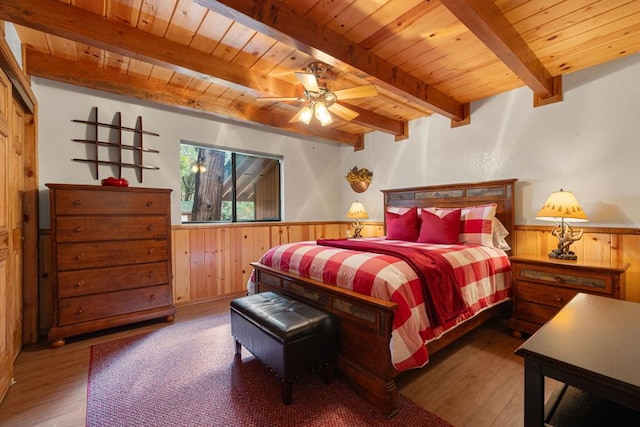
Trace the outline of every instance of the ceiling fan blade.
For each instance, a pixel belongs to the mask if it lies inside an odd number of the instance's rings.
[[[258,97],[257,96],[256,101],[261,102],[274,102],[279,101],[277,102],[290,101],[301,101],[305,100],[303,98],[295,97]]]
[[[300,81],[308,92],[321,92],[315,75],[311,73],[296,72],[295,75]]]
[[[337,99],[342,100],[356,98],[377,96],[378,92],[374,84],[369,84],[355,87],[338,90],[333,92],[337,98]]]
[[[348,108],[338,103],[335,103],[328,107],[331,112],[335,114],[342,119],[346,121],[350,121],[357,117],[359,113]]]
[[[299,116],[300,116],[303,110],[301,108],[289,121],[289,123],[295,123],[300,122]]]

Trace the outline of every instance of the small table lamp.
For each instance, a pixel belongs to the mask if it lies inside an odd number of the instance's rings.
[[[573,228],[569,225],[569,222],[584,222],[589,220],[572,192],[562,190],[552,193],[548,198],[538,213],[535,218],[539,220],[554,221],[561,221],[552,231],[552,234],[558,238],[558,247],[549,253],[549,257],[562,259],[577,260],[577,255],[568,249],[572,243],[581,239],[583,232],[582,228],[579,232],[574,232]]]
[[[354,227],[354,235],[353,237],[357,238],[362,237],[361,232],[364,226],[360,224],[360,219],[364,219],[368,218],[367,213],[362,203],[355,201],[357,202],[353,202],[347,213],[347,218],[351,218],[354,219],[353,225]]]

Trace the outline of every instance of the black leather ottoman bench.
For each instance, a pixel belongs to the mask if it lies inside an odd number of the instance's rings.
[[[295,378],[317,369],[322,369],[325,383],[332,383],[337,343],[337,321],[333,316],[289,297],[270,292],[265,292],[234,299],[230,304],[231,332],[236,341],[236,357],[240,357],[242,345],[277,374],[282,384],[282,397],[284,404],[289,405],[292,400],[292,382]]]

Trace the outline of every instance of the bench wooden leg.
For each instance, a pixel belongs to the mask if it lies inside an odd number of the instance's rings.
[[[283,402],[286,406],[287,405],[291,404],[292,400],[292,385],[293,385],[291,380],[284,380],[282,383],[282,396]]]
[[[235,355],[239,357],[241,356],[241,350],[242,346],[240,342],[237,340],[235,340]]]
[[[333,382],[334,376],[334,364],[328,364],[323,367],[323,377],[325,384],[330,384]]]

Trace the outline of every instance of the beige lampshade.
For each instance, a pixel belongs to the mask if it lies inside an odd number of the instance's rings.
[[[563,220],[566,222],[581,222],[588,221],[588,219],[582,208],[571,191],[564,191],[561,189],[560,191],[554,192],[550,195],[542,207],[537,214],[535,218],[539,220],[554,221]]]
[[[353,202],[348,212],[347,213],[347,218],[359,219],[363,219],[368,218],[367,212],[366,211],[362,203],[358,202]]]

